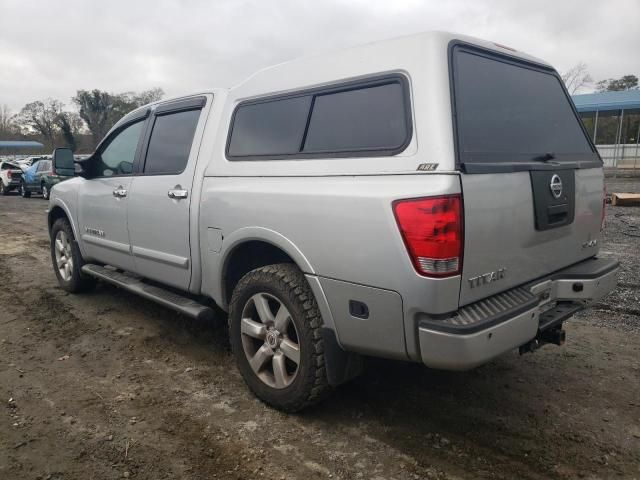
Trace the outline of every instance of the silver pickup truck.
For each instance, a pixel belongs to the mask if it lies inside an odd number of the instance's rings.
[[[289,62],[262,70],[238,86],[150,104],[128,114],[117,123],[90,157],[80,163],[80,175],[52,188],[48,218],[53,266],[61,287],[75,293],[91,288],[97,280],[109,282],[194,318],[210,318],[217,309],[228,312],[230,339],[241,375],[258,398],[284,411],[297,411],[321,399],[331,389],[360,373],[365,355],[418,362],[432,368],[458,370],[474,368],[510,350],[532,351],[546,343],[564,343],[563,321],[616,287],[617,261],[597,257],[604,218],[603,163],[582,125],[558,73],[547,63],[503,45],[441,32],[415,35]],[[74,168],[71,152],[60,148],[54,155],[57,170]]]

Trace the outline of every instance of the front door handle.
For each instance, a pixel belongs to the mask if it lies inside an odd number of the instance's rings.
[[[182,189],[180,185],[178,185],[168,191],[168,197],[172,199],[186,199],[188,196],[188,191],[184,189]]]
[[[117,198],[122,198],[127,196],[128,191],[125,189],[120,185],[114,190],[113,191],[113,196]]]

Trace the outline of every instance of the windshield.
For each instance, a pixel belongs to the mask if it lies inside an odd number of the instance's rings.
[[[460,163],[489,162],[522,162],[554,160],[558,161],[597,158],[583,130],[558,77],[549,71],[527,66],[462,47],[455,47],[453,65],[458,151]]]

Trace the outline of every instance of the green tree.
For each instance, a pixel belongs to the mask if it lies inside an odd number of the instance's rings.
[[[86,124],[92,136],[94,148],[118,120],[131,111],[145,104],[161,99],[164,94],[163,90],[159,88],[138,93],[130,92],[114,94],[96,89],[89,91],[80,89],[72,100],[79,107],[79,115]]]
[[[76,96],[72,98],[73,102],[79,107],[79,115],[86,124],[93,138],[94,147],[100,141],[115,122],[114,118],[113,107],[115,101],[114,96],[106,92],[96,89],[91,91],[83,90],[78,90]]]
[[[65,145],[73,151],[75,152],[78,146],[77,137],[83,126],[82,120],[77,113],[69,112],[61,112],[57,118],[56,123],[62,135]]]
[[[608,79],[597,82],[596,87],[598,92],[613,91],[619,91],[634,90],[638,89],[638,77],[635,75],[628,74],[630,75],[625,75],[618,79]]]

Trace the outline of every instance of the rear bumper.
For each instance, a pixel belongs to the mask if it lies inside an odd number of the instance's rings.
[[[615,288],[619,266],[617,260],[592,258],[522,286],[464,307],[453,315],[442,317],[423,316],[418,323],[418,337],[422,362],[429,367],[450,370],[467,370],[482,364],[533,339],[539,331],[554,327],[584,307],[598,300]]]

